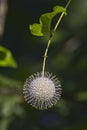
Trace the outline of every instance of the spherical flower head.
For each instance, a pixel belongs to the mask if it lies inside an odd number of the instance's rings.
[[[57,76],[54,76],[48,72],[44,72],[46,73],[43,76],[41,73],[37,73],[33,75],[30,76],[26,81],[24,85],[23,91],[25,100],[29,103],[34,107],[40,109],[46,109],[51,107],[60,99],[61,93],[61,88],[60,81],[55,77]]]

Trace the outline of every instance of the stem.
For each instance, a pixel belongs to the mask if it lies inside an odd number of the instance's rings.
[[[52,39],[54,35],[54,34],[58,27],[64,15],[64,11],[60,16],[53,30],[52,34],[49,38],[46,49],[44,55],[43,63],[42,70],[42,76],[44,76],[45,65],[46,63],[47,55],[49,47],[52,41]],[[68,1],[65,7],[67,9],[71,1],[72,0],[68,0]]]
[[[43,63],[42,72],[43,77],[44,76],[45,64],[46,64],[47,54],[51,41],[51,37],[48,41],[48,42],[44,55]]]

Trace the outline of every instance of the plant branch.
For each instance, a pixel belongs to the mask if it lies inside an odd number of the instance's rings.
[[[60,16],[53,30],[52,34],[49,38],[46,49],[44,55],[43,63],[42,70],[42,76],[44,76],[45,65],[46,63],[47,55],[49,47],[52,41],[52,39],[61,21],[65,13],[63,12]],[[72,0],[69,0],[66,5],[65,8],[67,9],[71,1]]]

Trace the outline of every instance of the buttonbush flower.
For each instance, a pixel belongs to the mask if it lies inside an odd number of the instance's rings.
[[[42,109],[46,109],[49,108],[56,104],[59,99],[60,99],[61,95],[61,86],[60,81],[55,77],[57,76],[53,76],[51,72],[51,75],[49,72],[45,72],[43,76],[42,74],[38,72],[32,75],[28,78],[27,79],[24,85],[23,91],[25,100],[31,105],[36,108],[44,110]]]

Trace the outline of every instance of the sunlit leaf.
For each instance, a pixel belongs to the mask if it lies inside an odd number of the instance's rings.
[[[39,24],[35,23],[35,24],[30,25],[30,29],[32,34],[35,35],[39,36],[43,36],[43,33],[41,33],[41,24]]]
[[[40,36],[49,35],[50,33],[51,23],[53,18],[59,13],[64,12],[66,15],[66,9],[63,7],[59,6],[55,6],[53,9],[53,12],[42,14],[40,17],[40,21],[39,19],[40,23],[41,24],[35,23],[31,25],[30,26],[30,30],[33,35]]]
[[[7,66],[16,68],[17,66],[17,64],[13,57],[11,52],[9,52],[11,51],[6,48],[2,46],[0,46],[0,66],[5,67]]]

